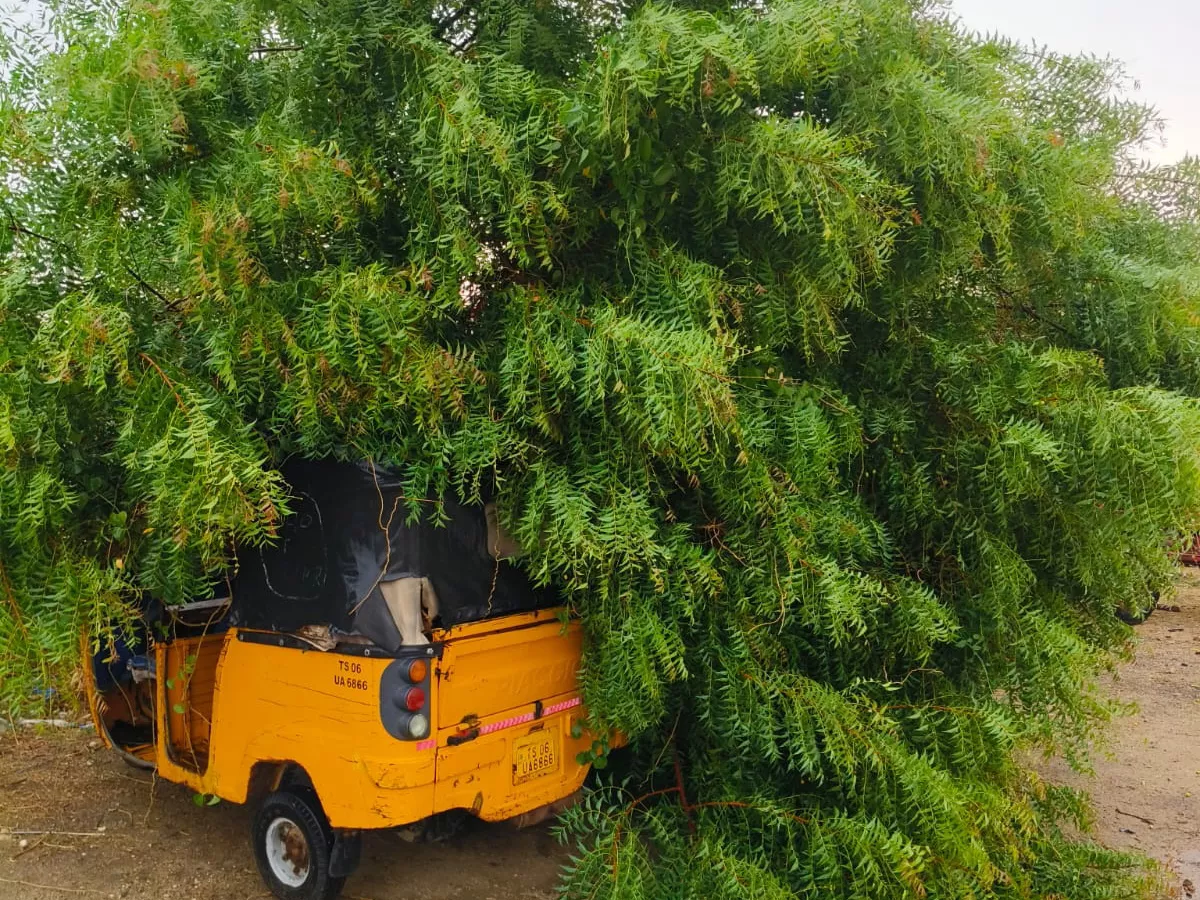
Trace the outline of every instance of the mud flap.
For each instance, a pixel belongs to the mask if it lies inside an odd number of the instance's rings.
[[[340,830],[334,832],[334,837],[329,866],[329,875],[334,878],[345,878],[352,874],[358,867],[361,860],[362,841],[360,831],[352,831]]]

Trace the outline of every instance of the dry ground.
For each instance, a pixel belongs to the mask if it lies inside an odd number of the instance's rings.
[[[1140,641],[1134,662],[1124,666],[1108,688],[1115,698],[1136,704],[1139,712],[1112,725],[1108,750],[1095,761],[1095,778],[1078,777],[1057,761],[1046,766],[1046,776],[1089,789],[1096,808],[1096,837],[1107,846],[1138,849],[1160,860],[1173,870],[1172,885],[1182,898],[1189,898],[1188,888],[1200,896],[1200,569],[1184,569],[1179,578],[1177,596],[1163,602],[1179,611],[1160,609],[1138,628]]]
[[[60,900],[85,897],[130,900],[245,900],[270,897],[256,871],[249,840],[250,810],[230,804],[198,809],[185,789],[161,781],[154,785],[148,773],[132,770],[107,751],[89,749],[91,733],[0,735],[0,900]],[[556,895],[554,889],[565,853],[544,827],[518,831],[508,826],[475,823],[464,833],[440,844],[408,843],[392,832],[367,834],[361,867],[348,883],[343,897],[365,900],[548,900]],[[13,835],[14,831],[49,831],[55,834]]]
[[[72,897],[107,897],[125,900],[245,900],[267,896],[255,870],[248,839],[248,810],[228,805],[197,809],[185,790],[126,768],[113,754],[89,748],[90,733],[73,731],[39,735],[25,732],[0,735],[0,900],[61,900]],[[1097,761],[1095,778],[1082,779],[1055,761],[1045,766],[1050,777],[1088,786],[1096,803],[1098,839],[1111,846],[1139,848],[1173,868],[1173,889],[1183,898],[1192,884],[1200,889],[1200,573],[1192,569],[1181,575],[1177,612],[1161,610],[1139,629],[1143,638],[1136,658],[1110,686],[1115,697],[1137,703],[1140,712],[1114,725],[1110,755]],[[408,844],[390,832],[367,836],[362,867],[347,885],[346,896],[379,900],[545,900],[551,898],[565,852],[543,828],[520,832],[506,826],[479,824],[444,844]],[[15,835],[16,831],[55,833]]]

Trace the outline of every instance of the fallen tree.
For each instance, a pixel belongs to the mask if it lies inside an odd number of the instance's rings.
[[[528,548],[527,572],[561,591],[586,625],[583,683],[593,717],[634,736],[632,770],[564,822],[583,842],[567,890],[586,897],[1124,897],[1140,890],[1138,861],[1065,836],[1063,826],[1087,818],[1082,799],[1023,770],[1013,753],[1033,747],[1079,755],[1112,711],[1089,687],[1129,638],[1115,609],[1167,584],[1166,542],[1196,520],[1200,313],[1195,166],[1148,170],[1135,162],[1155,115],[1124,96],[1118,67],[971,37],[920,0],[667,4],[216,0],[89,4],[58,2],[48,51],[10,40],[0,123],[0,696],[9,711],[72,667],[82,626],[97,634],[126,618],[144,592],[175,603],[204,592],[237,546],[269,541],[290,505],[277,469],[288,456],[376,460],[399,471],[414,501],[451,492],[467,503],[494,491],[505,527]]]

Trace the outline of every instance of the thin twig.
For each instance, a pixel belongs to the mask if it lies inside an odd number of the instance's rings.
[[[137,283],[141,288],[152,295],[163,303],[163,308],[168,311],[174,311],[183,303],[192,298],[194,295],[181,296],[173,300],[169,299],[141,276],[127,261],[124,266],[127,272]]]
[[[501,560],[498,555],[494,562],[494,567],[487,603],[487,615],[490,616],[492,612],[493,602],[495,596]]]
[[[16,885],[26,887],[59,892],[79,894],[104,894],[105,892],[100,890],[87,888],[74,888],[43,884],[29,882],[21,880],[11,879],[0,877],[0,883]]]
[[[43,835],[42,837],[18,851],[17,853],[10,857],[10,861],[15,860],[28,853],[36,849],[44,843],[49,835]]]
[[[166,305],[172,304],[164,295],[151,285],[129,264],[125,262],[124,267],[129,275],[137,282],[139,286],[162,302]]]
[[[475,4],[471,3],[463,3],[456,12],[445,19],[438,22],[434,30],[435,37],[439,39],[444,39],[445,35],[463,18],[468,14],[474,11]]]
[[[150,800],[145,814],[143,818],[143,823],[144,827],[148,823],[154,804],[157,780],[157,768],[151,771],[150,793]]]
[[[180,408],[186,413],[187,409],[185,404],[175,387],[174,383],[170,379],[156,362],[144,352],[139,352],[139,357],[145,361],[155,369],[164,382],[170,389],[175,397]]]
[[[38,232],[21,225],[16,219],[11,210],[5,210],[8,217],[11,230],[57,246],[64,249],[71,249],[67,244],[53,237]]]
[[[153,782],[136,778],[119,773],[110,773],[115,775],[118,777],[136,784],[144,786],[152,786]]]
[[[1152,820],[1136,814],[1126,812],[1117,807],[1115,811],[1120,815],[1135,819],[1152,826],[1155,824]]]
[[[31,830],[21,830],[15,831],[2,832],[7,835],[22,837],[31,836],[59,836],[82,837],[108,837],[107,832],[75,832],[53,831]]]
[[[167,310],[173,310],[180,304],[186,301],[190,296],[170,300],[145,280],[128,262],[123,262],[124,267],[129,275],[134,278],[140,287],[160,300]],[[20,224],[11,211],[6,209],[10,229],[16,232],[56,246],[67,251],[72,250],[71,246],[58,239],[36,231]]]
[[[1188,178],[1182,178],[1165,173],[1153,172],[1118,171],[1115,177],[1135,181],[1145,181],[1195,189],[1200,186],[1195,180]]]
[[[384,533],[386,545],[385,558],[379,574],[368,590],[350,611],[350,615],[354,616],[383,580],[387,573],[391,559],[391,525],[401,498],[397,497],[394,501],[386,525],[383,520],[383,513],[386,502],[380,487],[375,465],[373,460],[368,460],[374,483],[380,502],[378,521],[379,528]]]

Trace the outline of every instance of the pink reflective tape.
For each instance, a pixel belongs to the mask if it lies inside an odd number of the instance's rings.
[[[426,750],[436,748],[436,739],[428,739],[419,742],[415,745],[417,750]]]
[[[544,708],[543,715],[551,715],[573,708],[577,707],[582,705],[582,700],[579,696],[570,700],[564,701]]]
[[[478,733],[482,735],[491,734],[509,728],[535,721],[539,718],[532,712],[530,712],[478,727]],[[543,708],[542,717],[559,713],[583,705],[580,696],[569,700],[554,704]],[[422,744],[418,744],[418,749],[422,748]]]
[[[490,734],[508,728],[534,721],[535,717],[533,713],[528,713],[484,725],[479,728],[479,734]]]

